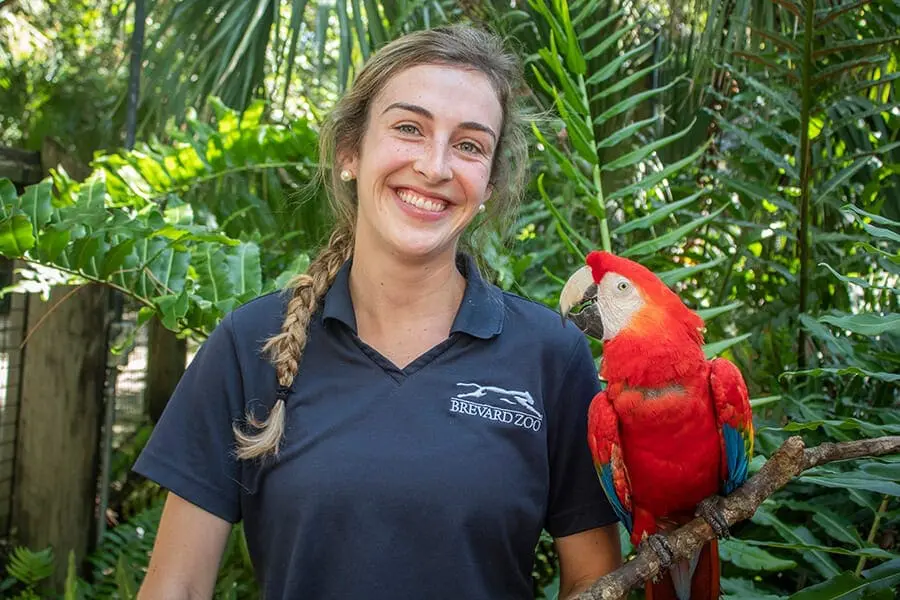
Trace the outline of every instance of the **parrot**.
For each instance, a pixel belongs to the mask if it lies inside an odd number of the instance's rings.
[[[717,538],[709,542],[690,559],[673,563],[671,549],[661,534],[672,530],[698,516],[705,518],[719,539],[729,537],[728,524],[719,508],[720,497],[731,493],[746,481],[753,450],[754,431],[747,387],[740,370],[726,358],[707,359],[702,348],[704,321],[649,269],[634,261],[606,251],[589,251],[584,264],[566,281],[560,295],[560,311],[564,324],[567,317],[585,334],[599,340],[603,346],[599,376],[607,384],[590,402],[588,413],[588,446],[603,490],[635,546],[647,543],[661,558],[663,573],[645,586],[647,600],[701,600],[719,597],[719,562]]]

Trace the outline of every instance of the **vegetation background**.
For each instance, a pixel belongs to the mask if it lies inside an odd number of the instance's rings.
[[[0,255],[27,260],[31,289],[63,280],[105,282],[139,305],[142,324],[156,318],[168,329],[199,343],[226,312],[302,270],[324,240],[330,223],[314,175],[319,122],[370,52],[404,32],[464,19],[499,31],[526,58],[528,82],[522,101],[554,118],[533,130],[529,193],[517,222],[505,232],[483,226],[473,238],[489,275],[503,288],[555,307],[562,282],[592,248],[610,249],[656,270],[707,322],[707,355],[725,355],[739,365],[750,386],[757,429],[755,471],[788,435],[800,434],[810,443],[900,434],[900,107],[898,103],[900,0],[389,0],[70,0],[0,1],[0,145],[36,150],[51,135],[92,169],[88,179],[78,182],[61,169],[20,195],[9,180],[0,180]],[[771,498],[720,547],[726,598],[895,598],[900,577],[900,459],[829,464],[808,472]],[[131,481],[112,507],[121,519],[89,557],[71,556],[65,589],[48,589],[45,582],[55,560],[51,550],[19,548],[8,556],[0,593],[9,597],[132,598],[143,573],[160,509],[160,493],[152,484]],[[257,593],[240,527],[236,527],[221,571],[217,598],[256,598]],[[535,550],[536,596],[554,598],[557,574],[552,545],[545,538]],[[147,426],[115,452],[113,477],[122,480],[151,427]],[[132,61],[141,66],[137,111],[127,110]],[[144,42],[133,45],[136,23]]]

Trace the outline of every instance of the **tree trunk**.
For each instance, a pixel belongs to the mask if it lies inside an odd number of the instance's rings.
[[[149,416],[154,424],[158,421],[178,382],[184,373],[187,353],[186,340],[177,338],[173,332],[165,328],[157,318],[153,318],[149,323],[148,342],[148,363],[146,379],[145,396]]]
[[[56,571],[50,583],[59,587],[64,580],[68,553],[74,551],[78,562],[87,555],[95,523],[100,428],[103,411],[103,393],[107,355],[106,338],[109,291],[103,286],[88,285],[78,288],[71,286],[54,288],[47,303],[34,294],[29,299],[25,353],[15,467],[15,487],[13,503],[13,520],[16,542],[34,549],[52,546],[56,557]]]

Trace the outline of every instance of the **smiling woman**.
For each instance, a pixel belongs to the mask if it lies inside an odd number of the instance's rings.
[[[210,597],[230,524],[241,520],[264,598],[530,598],[533,551],[543,528],[555,538],[560,559],[562,598],[572,595],[621,562],[614,515],[591,465],[586,438],[586,408],[600,387],[587,342],[574,327],[562,327],[555,312],[497,289],[482,279],[471,256],[459,252],[460,238],[480,212],[488,219],[508,218],[516,208],[527,162],[523,123],[515,103],[521,80],[520,64],[493,35],[470,27],[454,26],[407,35],[376,53],[327,120],[321,136],[322,175],[329,187],[337,224],[327,246],[285,292],[256,299],[228,315],[208,339],[187,371],[134,469],[171,490],[140,599]]]

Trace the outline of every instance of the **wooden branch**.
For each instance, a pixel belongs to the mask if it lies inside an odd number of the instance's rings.
[[[755,475],[736,491],[722,499],[720,506],[729,525],[749,519],[763,501],[804,471],[813,467],[833,461],[865,457],[871,457],[900,453],[900,436],[889,436],[864,440],[836,443],[825,443],[807,450],[800,436],[794,436],[787,439]],[[589,589],[577,596],[576,600],[616,600],[625,597],[630,590],[655,577],[660,572],[660,561],[655,552],[648,547],[642,547],[633,558],[615,571],[597,580]],[[666,535],[676,561],[687,558],[707,542],[715,538],[715,534],[705,520],[699,517]]]

